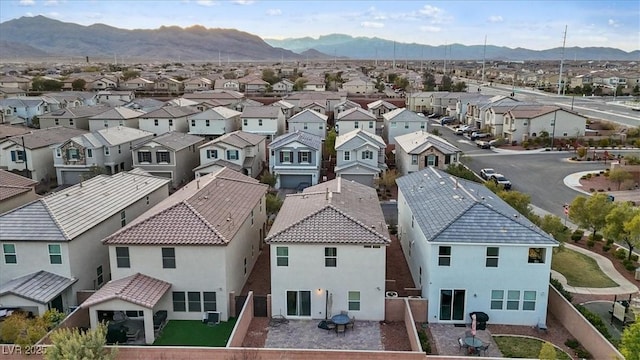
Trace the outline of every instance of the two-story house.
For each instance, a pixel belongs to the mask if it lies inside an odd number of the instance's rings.
[[[265,241],[270,245],[271,280],[271,313],[294,319],[325,319],[344,311],[359,320],[383,320],[385,312],[385,272],[386,248],[390,242],[383,214],[374,189],[358,183],[337,178],[306,189],[301,193],[287,195]]]
[[[61,109],[43,114],[39,117],[40,128],[45,129],[57,126],[65,126],[65,127],[89,130],[89,119],[96,115],[101,114],[110,109],[110,107],[100,105],[102,106],[80,106]]]
[[[152,175],[163,177],[171,179],[170,188],[174,189],[192,180],[194,176],[193,171],[199,164],[199,158],[198,147],[204,143],[205,139],[198,136],[176,132],[169,132],[147,140],[133,147],[132,151],[133,167],[142,169]]]
[[[359,107],[354,107],[341,111],[335,116],[335,126],[337,134],[351,132],[352,130],[361,129],[372,134],[377,134],[376,124],[377,120],[374,114]]]
[[[287,94],[291,93],[295,84],[291,81],[290,80],[285,78],[278,82],[272,85],[272,91],[276,93]]]
[[[190,116],[189,127],[189,133],[192,134],[202,136],[210,139],[238,130],[240,127],[240,117],[242,113],[222,106],[218,106]]]
[[[383,119],[383,115],[396,109],[398,107],[386,101],[382,100],[377,100],[367,104],[367,108],[371,113],[375,115],[377,119],[381,120]]]
[[[168,179],[150,176],[139,169],[110,176],[100,175],[68,188],[51,194],[18,208],[0,215],[0,248],[2,252],[0,262],[0,302],[5,306],[22,308],[39,316],[50,307],[66,313],[70,306],[77,305],[76,293],[80,290],[97,289],[108,281],[111,275],[108,251],[99,240],[112,234],[168,196]]]
[[[412,133],[401,135],[396,137],[396,151],[395,156],[397,169],[400,175],[406,175],[423,169],[430,166],[445,170],[449,165],[458,163],[462,155],[462,151],[443,138],[429,133],[425,131],[417,131]]]
[[[47,129],[40,129],[31,131],[26,134],[11,137],[0,141],[0,168],[12,171],[18,171],[23,173],[28,178],[48,184],[56,178],[56,171],[54,165],[54,160],[51,147],[56,146],[74,137],[87,133],[85,130],[68,128],[60,126]]]
[[[154,111],[144,114],[139,117],[139,128],[153,133],[157,135],[174,131],[185,133],[189,132],[189,121],[190,117],[200,112],[199,110],[190,106],[165,106]]]
[[[82,304],[89,309],[91,326],[95,328],[105,313],[130,310],[144,312],[144,331],[140,335],[148,345],[155,341],[153,313],[159,310],[166,311],[168,320],[200,320],[209,312],[217,312],[220,320],[225,321],[236,314],[230,314],[230,293],[240,293],[259,255],[266,228],[266,203],[265,196],[268,186],[232,170],[222,168],[214,173],[203,176],[191,182],[120,231],[102,240],[108,249],[113,281],[103,287]],[[131,290],[123,292],[123,286]]]
[[[283,112],[279,107],[269,106],[245,106],[242,112],[241,118],[243,131],[266,136],[268,141],[272,141],[276,137],[284,133],[286,126],[285,117]]]
[[[586,122],[587,118],[572,111],[566,110],[556,106],[542,105],[537,104],[535,105],[519,105],[515,106],[504,115],[503,136],[509,142],[515,142],[520,143],[540,136],[545,131],[552,139],[584,136],[586,127]]]
[[[75,184],[98,173],[115,174],[122,171],[127,171],[132,169],[131,149],[137,145],[153,137],[153,133],[138,129],[124,127],[105,128],[92,133],[83,134],[72,138],[57,146],[52,147],[53,151],[54,164],[59,185],[68,185]]]
[[[306,109],[291,117],[288,121],[288,132],[302,131],[319,136],[324,141],[326,137],[328,116],[313,110]]]
[[[372,94],[378,91],[375,83],[370,80],[366,80],[358,78],[342,83],[342,89],[349,94]]]
[[[184,86],[183,82],[176,79],[171,78],[167,77],[163,77],[156,80],[154,88],[158,91],[162,91],[167,92],[173,94],[179,94],[184,92]]]
[[[276,177],[275,189],[284,188],[288,188],[292,189],[303,188],[319,183],[322,155],[322,149],[323,145],[322,140],[319,136],[301,131],[285,134],[277,138],[268,145],[270,153],[269,160],[269,167],[270,173]]]
[[[109,127],[123,126],[133,128],[139,128],[139,116],[146,114],[142,111],[121,106],[117,107],[111,108],[99,114],[93,116],[89,118],[89,131],[92,132]]]
[[[336,158],[335,175],[348,180],[355,181],[368,186],[373,187],[380,174],[388,169],[385,160],[385,151],[386,145],[381,137],[370,132],[365,131],[361,129],[356,129],[338,136],[335,141]]]
[[[470,322],[469,312],[481,311],[489,315],[491,323],[534,326],[546,323],[549,279],[552,251],[559,244],[552,237],[540,229],[481,184],[454,177],[433,167],[398,178],[398,235],[414,281],[422,291],[422,297],[428,299],[428,311],[427,320],[431,323],[453,323]]]
[[[145,91],[150,91],[154,89],[155,83],[151,80],[141,77],[139,77],[121,81],[119,88],[124,90]]]
[[[279,107],[283,112],[285,116],[285,119],[288,120],[293,114],[293,110],[294,112],[295,105],[292,104],[284,100],[279,100],[279,101],[272,103],[271,106]]]
[[[240,92],[240,84],[238,80],[234,79],[217,79],[214,83],[214,89],[217,90],[228,90]]]
[[[386,143],[395,145],[396,143],[395,137],[406,134],[418,131],[427,131],[427,118],[419,116],[415,113],[410,111],[405,108],[398,108],[383,115],[384,121],[383,138],[388,142]]]
[[[187,92],[210,90],[213,88],[213,80],[203,77],[194,77],[184,81],[184,91]]]
[[[239,130],[221,136],[199,147],[200,161],[200,166],[192,170],[199,176],[214,172],[221,167],[227,167],[254,178],[260,175],[266,163],[266,136],[246,132]]]

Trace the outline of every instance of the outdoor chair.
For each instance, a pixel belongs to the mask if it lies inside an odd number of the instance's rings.
[[[344,336],[346,332],[346,326],[341,324],[336,324],[336,331],[337,335],[343,334]]]
[[[467,348],[468,350],[468,345],[465,343],[463,339],[459,337],[458,339],[459,349],[460,350],[464,349],[466,354]]]
[[[353,317],[351,317],[349,323],[346,324],[346,328],[349,329],[349,328],[353,330],[355,329],[355,316]]]
[[[479,351],[482,351],[483,355],[486,356],[486,352],[488,349],[490,345],[489,343],[488,343],[484,345],[479,348]]]
[[[342,315],[348,315],[348,312],[343,310],[339,313]]]

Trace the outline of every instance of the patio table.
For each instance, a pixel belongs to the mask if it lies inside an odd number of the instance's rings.
[[[479,350],[484,344],[480,339],[472,336],[468,336],[464,338],[465,345],[466,344],[469,348],[470,353],[475,354],[479,354]]]
[[[336,314],[331,318],[332,322],[336,324],[337,325],[345,325],[349,323],[350,321],[350,319],[348,315],[344,314]]]

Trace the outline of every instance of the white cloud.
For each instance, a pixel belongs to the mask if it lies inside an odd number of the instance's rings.
[[[197,0],[196,2],[198,5],[205,6],[209,7],[210,6],[216,5],[216,2],[211,0]]]
[[[233,3],[240,5],[250,5],[254,3],[256,1],[252,0],[233,0]]]
[[[504,22],[502,16],[498,15],[493,15],[488,18],[489,22],[494,23]]]
[[[440,32],[441,30],[441,28],[436,26],[421,26],[419,27],[420,31],[425,32]]]
[[[60,4],[60,1],[56,0],[46,0],[44,3],[45,6],[56,6]]]
[[[268,9],[266,12],[267,15],[272,16],[278,16],[282,14],[282,11],[279,9]]]
[[[609,19],[608,21],[608,25],[615,28],[619,27],[621,25],[618,22],[612,19]]]
[[[35,5],[35,1],[33,0],[20,0],[19,3],[20,6],[31,6]]]
[[[32,17],[35,15],[31,12],[27,12],[24,14],[28,17]]]
[[[419,10],[418,10],[420,14],[425,15],[425,16],[434,18],[443,15],[444,11],[441,9],[434,6],[429,5],[425,5],[424,7]]]
[[[47,17],[54,18],[61,18],[60,13],[56,12],[50,12],[46,14]]]
[[[365,21],[360,23],[361,27],[370,28],[383,28],[385,24],[378,22]]]

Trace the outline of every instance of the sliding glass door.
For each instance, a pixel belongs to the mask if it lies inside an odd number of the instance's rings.
[[[287,291],[286,302],[287,300],[287,316],[311,316],[311,291]]]

